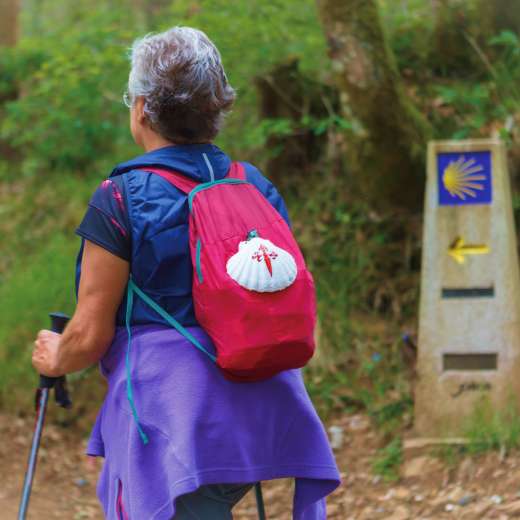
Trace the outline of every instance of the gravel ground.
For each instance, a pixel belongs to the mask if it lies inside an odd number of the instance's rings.
[[[432,520],[447,519],[476,520],[520,518],[520,453],[505,454],[491,453],[477,458],[461,457],[448,463],[431,455],[431,449],[413,450],[405,452],[400,481],[389,483],[372,473],[372,460],[381,443],[365,415],[360,414],[335,418],[328,426],[338,426],[343,433],[343,444],[336,453],[344,484],[328,499],[328,518],[332,520]],[[103,518],[95,497],[95,484],[99,467],[97,462],[82,455],[84,443],[74,434],[49,424],[45,429],[29,515],[30,520],[62,519],[77,520]],[[16,519],[19,498],[32,429],[32,421],[0,415],[0,465],[3,483],[0,489],[0,520]],[[268,520],[291,520],[292,481],[282,480],[263,483]],[[254,496],[251,492],[235,509],[234,520],[253,520],[257,518]]]

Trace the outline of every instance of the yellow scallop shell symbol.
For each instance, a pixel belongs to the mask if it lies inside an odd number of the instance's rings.
[[[479,165],[475,159],[466,160],[462,154],[456,161],[451,161],[445,169],[443,173],[442,180],[444,186],[451,196],[465,200],[467,196],[474,198],[477,196],[477,191],[484,190],[484,186],[479,181],[485,181],[487,176],[479,174],[484,170],[483,166]]]

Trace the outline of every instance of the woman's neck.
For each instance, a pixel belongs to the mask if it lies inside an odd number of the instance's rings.
[[[144,148],[145,152],[149,152],[154,150],[168,146],[172,146],[175,144],[163,138],[163,137],[158,134],[154,132],[150,132],[143,136],[142,141],[142,147]]]

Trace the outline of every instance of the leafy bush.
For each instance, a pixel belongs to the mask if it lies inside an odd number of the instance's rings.
[[[296,1],[278,0],[267,2],[252,2],[245,0],[230,2],[226,0],[201,0],[195,3],[190,0],[178,0],[173,3],[166,23],[161,29],[169,28],[173,19],[175,24],[193,26],[206,32],[219,48],[230,83],[238,90],[237,103],[218,142],[232,155],[244,157],[249,155],[257,164],[265,156],[261,148],[271,133],[288,132],[287,122],[282,121],[263,123],[259,120],[257,107],[258,103],[255,79],[269,72],[274,66],[296,58],[304,71],[318,78],[329,70],[323,66],[325,55],[325,41],[318,20],[315,3],[311,0]]]
[[[389,37],[391,46],[400,69],[415,72],[425,64],[431,51],[432,36],[434,31],[434,19],[431,4],[422,0],[410,0],[406,2],[395,2],[395,0],[379,0],[380,12],[384,27]]]
[[[260,120],[255,79],[269,73],[275,66],[297,59],[304,73],[321,83],[331,82],[323,32],[319,24],[314,0],[277,0],[266,2],[214,0],[177,0],[166,7],[153,29],[162,30],[179,23],[204,29],[220,49],[230,81],[238,90],[238,101],[218,142],[232,155],[262,165],[284,146],[283,139],[304,130],[327,137],[334,160],[310,166],[285,193],[295,229],[317,282],[321,331],[320,342],[328,372],[309,371],[310,389],[327,410],[351,406],[366,408],[377,425],[387,431],[394,431],[400,418],[409,414],[410,404],[398,343],[393,337],[379,337],[376,341],[358,324],[354,310],[396,322],[392,335],[400,323],[414,314],[417,305],[420,240],[413,218],[377,214],[377,208],[369,208],[352,193],[350,179],[365,172],[353,171],[342,159],[347,142],[344,134],[354,123],[330,111],[327,117],[313,118],[303,110],[301,120],[282,118]],[[36,21],[26,19],[24,37],[15,49],[0,53],[0,97],[3,101],[0,138],[21,152],[22,164],[0,162],[0,180],[9,180],[14,196],[0,199],[2,250],[0,261],[0,355],[4,361],[0,379],[4,392],[14,381],[29,381],[28,347],[35,329],[45,324],[48,301],[69,302],[76,241],[71,234],[80,217],[95,177],[102,178],[114,163],[138,152],[128,133],[128,112],[119,100],[129,72],[126,51],[132,40],[147,30],[135,15],[135,3],[124,0],[105,2],[47,0]],[[483,67],[466,77],[433,72],[428,63],[434,28],[430,2],[380,0],[384,23],[410,96],[434,124],[438,138],[486,135],[505,126],[505,120],[519,112],[520,46],[517,34],[506,31],[470,50]],[[263,150],[263,146],[272,135],[280,139],[277,149]],[[388,449],[387,460],[396,459],[397,444]],[[499,434],[488,435],[488,445]],[[20,318],[19,309],[31,309]]]
[[[22,171],[28,175],[37,171],[54,171],[73,166],[80,172],[88,171],[100,163],[104,166],[114,162],[114,158],[136,153],[128,132],[128,113],[120,101],[128,75],[126,49],[135,37],[142,35],[145,31],[125,1],[118,0],[108,3],[96,3],[95,9],[85,0],[59,8],[50,0],[48,19],[42,12],[40,23],[43,34],[24,38],[17,47],[0,58],[0,95],[17,89],[22,93],[18,98],[5,104],[5,116],[0,129],[0,137],[21,151],[25,160]],[[299,58],[303,67],[314,71],[324,55],[324,42],[321,29],[317,23],[314,2],[305,0],[306,4],[279,1],[259,4],[244,1],[231,3],[221,0],[194,2],[185,0],[174,3],[160,18],[163,30],[175,25],[188,24],[205,30],[220,48],[231,81],[239,90],[239,100],[220,143],[231,153],[243,156],[253,149],[258,150],[272,131],[279,132],[281,122],[261,127],[257,118],[255,85],[253,79],[290,56]]]
[[[3,79],[0,85],[0,90],[7,91],[10,82],[14,82],[20,91],[19,97],[5,104],[5,115],[1,128],[1,138],[20,150],[25,159],[22,170],[26,175],[39,171],[75,170],[83,173],[98,160],[110,155],[120,146],[129,150],[130,138],[127,128],[128,111],[120,101],[128,72],[125,50],[134,34],[124,27],[128,18],[125,11],[100,7],[94,10],[85,9],[75,13],[78,18],[75,23],[59,25],[44,38],[38,37],[24,39],[17,48],[5,54],[0,63]]]

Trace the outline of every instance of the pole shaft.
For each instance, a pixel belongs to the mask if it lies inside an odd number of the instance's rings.
[[[266,516],[264,503],[261,485],[261,483],[259,482],[255,484],[255,491],[257,506],[259,520],[266,520]]]
[[[38,408],[38,415],[34,433],[24,481],[22,497],[18,516],[18,520],[25,520],[27,512],[37,460],[37,456],[44,422],[49,395],[49,388],[43,388],[40,392]]]

